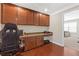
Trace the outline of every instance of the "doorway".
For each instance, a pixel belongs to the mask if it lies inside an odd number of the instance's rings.
[[[64,46],[70,48],[74,49],[79,50],[79,10],[75,10],[64,14]]]

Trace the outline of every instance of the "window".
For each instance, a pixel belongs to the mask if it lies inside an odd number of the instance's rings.
[[[75,32],[77,32],[77,22],[68,22],[64,23],[64,31]]]
[[[64,14],[64,31],[75,32],[77,33],[77,29],[79,21],[79,10],[73,10],[75,11],[71,11],[69,12]]]
[[[69,27],[68,28],[68,23],[65,23],[64,26],[64,31],[68,31]]]

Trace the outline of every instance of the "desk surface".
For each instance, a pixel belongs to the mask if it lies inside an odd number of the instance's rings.
[[[27,33],[22,36],[20,36],[21,38],[26,37],[38,36],[52,36],[54,34],[51,32],[47,33],[41,32],[37,32],[39,33]]]

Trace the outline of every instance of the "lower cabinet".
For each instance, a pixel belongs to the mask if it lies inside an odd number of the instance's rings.
[[[26,37],[26,39],[24,39],[25,49],[25,51],[30,50],[34,48],[38,47],[44,44],[43,36],[32,36],[30,37]]]
[[[44,40],[43,36],[39,36],[35,37],[36,42],[36,46],[40,46],[44,44]]]

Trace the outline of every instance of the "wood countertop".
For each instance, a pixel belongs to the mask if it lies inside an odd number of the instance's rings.
[[[36,32],[32,33],[24,33],[24,35],[19,37],[22,37],[20,38],[26,37],[37,36],[52,36],[54,34],[51,32],[45,32],[47,33],[43,32]]]

